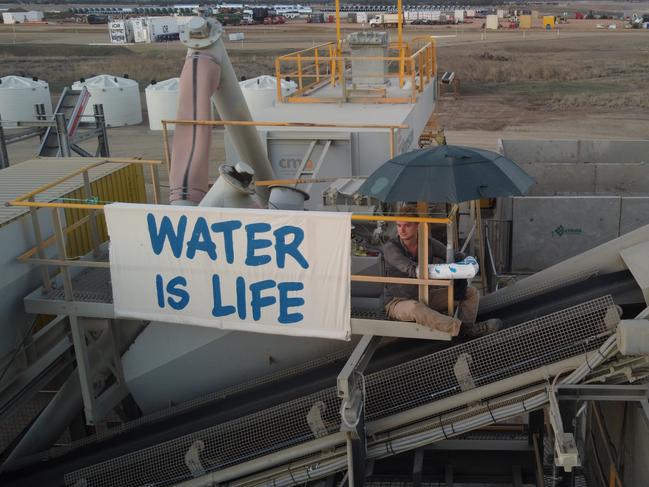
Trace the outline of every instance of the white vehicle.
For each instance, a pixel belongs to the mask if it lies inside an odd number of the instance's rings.
[[[373,18],[369,21],[369,25],[373,28],[380,27],[396,27],[398,23],[398,14],[378,14]]]

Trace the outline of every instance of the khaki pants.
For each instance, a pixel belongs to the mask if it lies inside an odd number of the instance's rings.
[[[458,319],[444,314],[448,306],[448,292],[447,288],[439,289],[430,289],[429,294],[429,302],[428,306],[416,300],[395,298],[386,305],[386,312],[389,317],[397,321],[414,322],[438,331],[446,332],[454,336],[458,335],[462,324],[473,324],[476,319],[479,302],[479,294],[477,289],[469,286],[466,291],[465,299],[461,301],[459,308]]]

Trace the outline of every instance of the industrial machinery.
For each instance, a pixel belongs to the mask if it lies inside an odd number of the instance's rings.
[[[456,340],[412,324],[389,322],[381,310],[382,282],[358,278],[351,287],[351,342],[260,334],[115,317],[107,243],[100,235],[99,210],[92,183],[120,169],[151,166],[152,201],[160,206],[156,161],[96,159],[85,167],[63,158],[72,171],[55,182],[11,192],[9,208],[35,233],[22,260],[37,266],[30,277],[44,283],[23,299],[30,314],[57,316],[36,334],[28,327],[29,341],[6,359],[0,382],[3,427],[25,412],[19,431],[6,431],[0,481],[3,485],[130,486],[157,485],[291,485],[340,481],[359,486],[381,476],[383,464],[393,476],[400,466],[389,462],[407,452],[415,452],[410,480],[453,478],[453,465],[434,472],[424,468],[425,449],[437,443],[467,449],[453,440],[475,442],[474,432],[525,415],[527,424],[505,443],[523,453],[510,473],[516,483],[543,483],[545,463],[568,474],[599,464],[585,462],[593,448],[591,430],[579,427],[584,418],[602,417],[595,400],[619,400],[634,404],[628,420],[629,441],[647,437],[642,417],[648,415],[649,225],[523,279],[481,299],[480,318],[499,316],[507,326],[500,332],[474,340]],[[189,50],[180,80],[180,105],[170,157],[170,201],[174,208],[192,206],[283,207],[287,193],[311,210],[363,209],[371,224],[355,223],[352,275],[382,275],[381,258],[371,248],[384,235],[389,209],[357,194],[357,180],[392,156],[414,149],[434,110],[437,82],[434,41],[425,37],[406,47],[400,36],[395,48],[384,32],[363,32],[276,59],[277,97],[274,103],[248,107],[223,44],[223,29],[215,20],[195,17],[181,27],[180,38]],[[212,127],[225,126],[227,158],[216,184],[208,187],[207,168]],[[66,236],[80,226],[64,210],[83,210],[90,229],[85,247],[72,259],[66,251]],[[43,386],[56,381],[58,391],[30,417],[19,404],[32,404]],[[78,426],[79,413],[94,432],[57,447],[59,438]],[[283,94],[280,81],[289,73],[297,80],[297,91]],[[546,443],[541,409],[548,408],[551,439]],[[53,188],[63,183],[81,194],[75,199]],[[453,236],[455,221],[453,213],[439,219]],[[610,477],[620,478],[618,458],[610,457]],[[543,446],[547,443],[554,460],[543,462]],[[113,202],[121,196],[115,191],[100,199]],[[628,469],[628,479],[642,471],[640,466]],[[221,120],[210,120],[213,103]],[[280,187],[279,198],[265,183]],[[144,193],[128,199],[143,202]]]

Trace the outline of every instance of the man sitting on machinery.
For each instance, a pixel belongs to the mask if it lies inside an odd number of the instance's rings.
[[[448,291],[446,287],[430,287],[428,306],[418,300],[418,285],[388,284],[386,291],[386,313],[390,318],[398,321],[413,322],[456,336],[461,333],[470,338],[482,336],[499,330],[503,326],[500,319],[492,319],[482,322],[476,322],[479,300],[479,293],[477,289],[468,285],[467,280],[454,280],[454,299],[460,301],[457,318],[443,313],[448,303]],[[389,277],[418,277],[418,234],[419,226],[418,222],[397,221],[397,235],[384,244],[382,250],[386,265],[386,272]],[[432,265],[446,262],[446,246],[434,238],[429,238],[429,274],[432,274]],[[418,215],[416,206],[406,205],[399,212],[400,216],[413,217]],[[455,252],[455,262],[462,260],[466,257],[460,252]]]

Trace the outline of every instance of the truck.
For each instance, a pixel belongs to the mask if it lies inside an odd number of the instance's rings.
[[[215,15],[216,20],[220,22],[223,26],[230,25],[241,25],[243,18],[243,13],[239,10],[236,9],[222,8]]]
[[[266,25],[270,25],[283,24],[286,22],[286,18],[282,15],[272,14],[265,18],[263,22]]]
[[[382,27],[396,27],[398,23],[398,14],[377,14],[369,21],[369,25],[373,28]],[[403,24],[403,18],[402,21]]]

